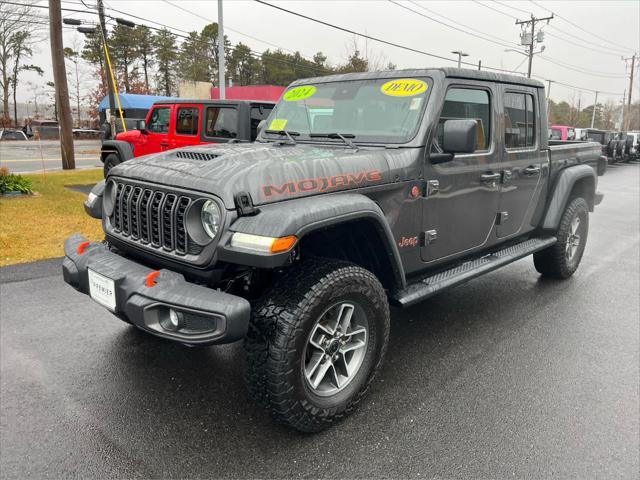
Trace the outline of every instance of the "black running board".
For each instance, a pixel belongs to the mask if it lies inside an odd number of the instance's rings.
[[[459,264],[449,269],[420,279],[392,295],[390,300],[393,305],[404,307],[408,307],[428,298],[444,290],[461,284],[513,262],[557,243],[556,237],[546,237],[544,238],[533,238],[504,248],[491,254]]]

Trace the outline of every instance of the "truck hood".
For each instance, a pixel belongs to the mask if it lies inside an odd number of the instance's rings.
[[[392,181],[389,164],[394,164],[391,157],[395,155],[403,155],[401,149],[391,150],[376,148],[355,150],[338,146],[318,146],[306,144],[286,145],[253,143],[247,144],[210,145],[189,147],[145,156],[125,162],[113,168],[109,175],[148,182],[216,195],[223,201],[227,209],[235,208],[234,196],[242,192],[249,193],[255,205],[270,203],[287,199],[387,183]]]

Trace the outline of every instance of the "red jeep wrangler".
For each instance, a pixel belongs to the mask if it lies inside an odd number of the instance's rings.
[[[137,129],[118,134],[115,140],[104,141],[101,150],[101,160],[104,165],[105,178],[110,169],[116,165],[132,158],[176,148],[207,143],[251,142],[256,139],[259,122],[267,118],[274,106],[274,102],[237,100],[174,100],[155,103],[149,111],[146,119],[138,122]]]

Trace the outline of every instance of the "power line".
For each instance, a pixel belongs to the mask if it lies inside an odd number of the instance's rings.
[[[444,26],[449,28],[472,36],[480,39],[486,41],[505,47],[512,48],[515,44],[510,42],[506,43],[502,41],[499,42],[473,33],[454,26],[448,24],[431,17],[427,15],[412,9],[394,0],[386,0],[389,2],[399,7]]]
[[[527,11],[502,2],[497,0],[491,0],[495,3],[497,3],[501,5],[516,11],[523,13],[527,15],[533,15],[531,11]]]
[[[590,36],[597,38],[610,44],[622,48],[623,51],[628,52],[632,52],[634,51],[627,46],[624,46],[611,41],[594,33],[593,31],[589,31],[585,29],[579,25],[558,14],[554,14],[559,18],[576,28],[586,33]],[[533,4],[550,12],[552,11],[547,8],[542,6],[532,0],[528,0]]]
[[[418,7],[435,15],[443,18],[451,22],[457,23],[459,25],[463,27],[476,32],[484,36],[492,38],[497,40],[501,42],[510,44],[517,45],[509,40],[489,34],[468,25],[462,24],[456,20],[421,5],[413,0],[408,0],[413,4]]]
[[[234,32],[238,34],[281,50],[286,51],[294,55],[296,52],[281,46],[258,38],[232,28],[225,24],[224,29]],[[163,2],[168,4],[176,8],[208,22],[217,23],[217,22],[204,16],[192,11],[187,9],[168,0],[162,0]],[[304,56],[309,62],[314,60],[309,56]]]
[[[557,33],[553,33],[545,32],[548,36],[570,44],[590,51],[591,52],[597,52],[601,54],[617,57],[621,55],[618,53],[613,53],[610,51],[599,50],[599,49],[588,45],[583,41],[577,37],[572,37],[578,39],[580,43],[575,42],[566,38],[561,37]],[[567,35],[570,34],[548,24],[547,28],[552,28]]]
[[[556,65],[569,70],[584,74],[606,78],[626,78],[628,75],[612,75],[605,72],[592,71],[584,68],[566,63],[566,62],[555,59],[539,54],[539,58]]]
[[[409,51],[449,62],[457,62],[457,60],[421,50],[411,47],[386,40],[373,36],[359,32],[318,19],[293,11],[284,8],[267,2],[262,0],[253,0],[256,2],[264,5],[290,14],[317,23],[354,35],[371,40],[397,48],[403,49]],[[504,72],[509,72],[508,70],[492,67],[484,66],[485,69],[490,70]],[[460,62],[463,64],[475,67],[478,66],[474,63],[466,62]]]
[[[492,10],[503,15],[512,19],[517,20],[517,17],[514,16],[504,12],[489,5],[484,4],[477,0],[473,0],[473,2],[484,7]]]

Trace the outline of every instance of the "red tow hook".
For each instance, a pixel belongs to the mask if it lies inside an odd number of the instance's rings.
[[[84,254],[86,249],[90,244],[92,242],[87,241],[80,243],[77,249],[77,253],[80,255]]]
[[[160,274],[160,271],[153,271],[147,275],[145,283],[146,287],[152,287],[156,285],[157,284],[156,279]]]

